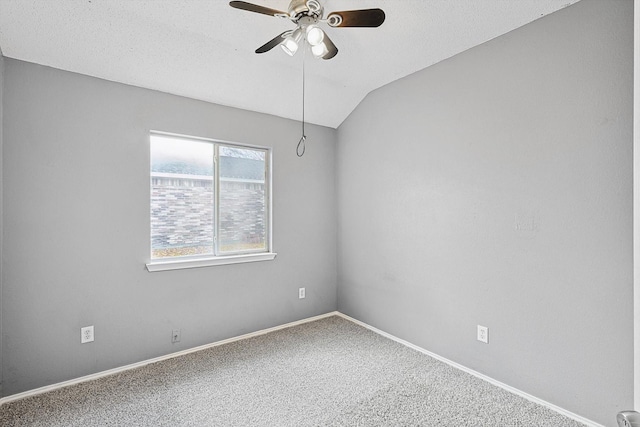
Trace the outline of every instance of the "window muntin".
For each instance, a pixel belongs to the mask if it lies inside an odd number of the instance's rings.
[[[268,252],[270,248],[269,239],[269,150],[265,149],[196,138],[151,133],[151,259],[158,260],[209,258],[219,256]]]

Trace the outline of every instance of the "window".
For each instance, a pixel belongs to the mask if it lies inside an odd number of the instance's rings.
[[[150,184],[151,262],[146,266],[151,271],[273,259],[276,255],[271,253],[270,236],[270,150],[263,148],[246,146],[211,140],[157,133],[152,133],[150,137]]]

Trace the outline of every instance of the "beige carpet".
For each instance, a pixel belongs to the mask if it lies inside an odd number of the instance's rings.
[[[107,377],[6,404],[0,407],[0,426],[360,426],[518,426],[578,427],[582,425],[555,412],[530,402],[352,323],[340,317],[331,317],[321,320],[186,355]]]

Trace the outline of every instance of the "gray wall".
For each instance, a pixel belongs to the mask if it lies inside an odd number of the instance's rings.
[[[229,108],[106,81],[5,58],[4,93],[4,254],[3,329],[4,396],[335,310],[336,306],[336,242],[335,169],[336,130],[309,125],[307,153],[302,159],[294,154],[299,136],[299,123],[266,115]],[[151,129],[273,147],[273,196],[274,248],[278,255],[274,261],[154,273],[147,273],[144,265],[149,257],[149,133]],[[80,345],[80,327],[95,324],[95,343]],[[182,342],[171,345],[172,328],[182,328]],[[306,299],[299,300],[297,290],[306,286]]]
[[[3,303],[2,305],[3,285],[2,251],[3,209],[3,136],[3,98],[4,76],[4,58],[0,49],[0,395],[2,397],[4,372],[3,366]]]
[[[339,310],[442,356],[595,421],[614,427],[616,412],[632,407],[633,390],[632,245],[632,143],[633,1],[585,0],[371,93],[338,129]],[[489,345],[475,341],[477,324],[489,327]]]

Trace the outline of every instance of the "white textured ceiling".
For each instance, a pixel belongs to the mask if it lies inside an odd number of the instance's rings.
[[[255,49],[293,25],[290,21],[231,8],[225,0],[0,0],[0,49],[5,56],[119,82],[221,104],[300,120],[302,101],[302,52],[291,58],[277,48],[260,55],[254,53]],[[336,129],[370,91],[452,56],[578,1],[574,0],[324,0],[325,12],[380,7],[386,12],[386,21],[378,28],[324,28],[340,51],[335,58],[325,61],[306,55],[306,121]],[[289,0],[253,0],[255,4],[286,11]]]

